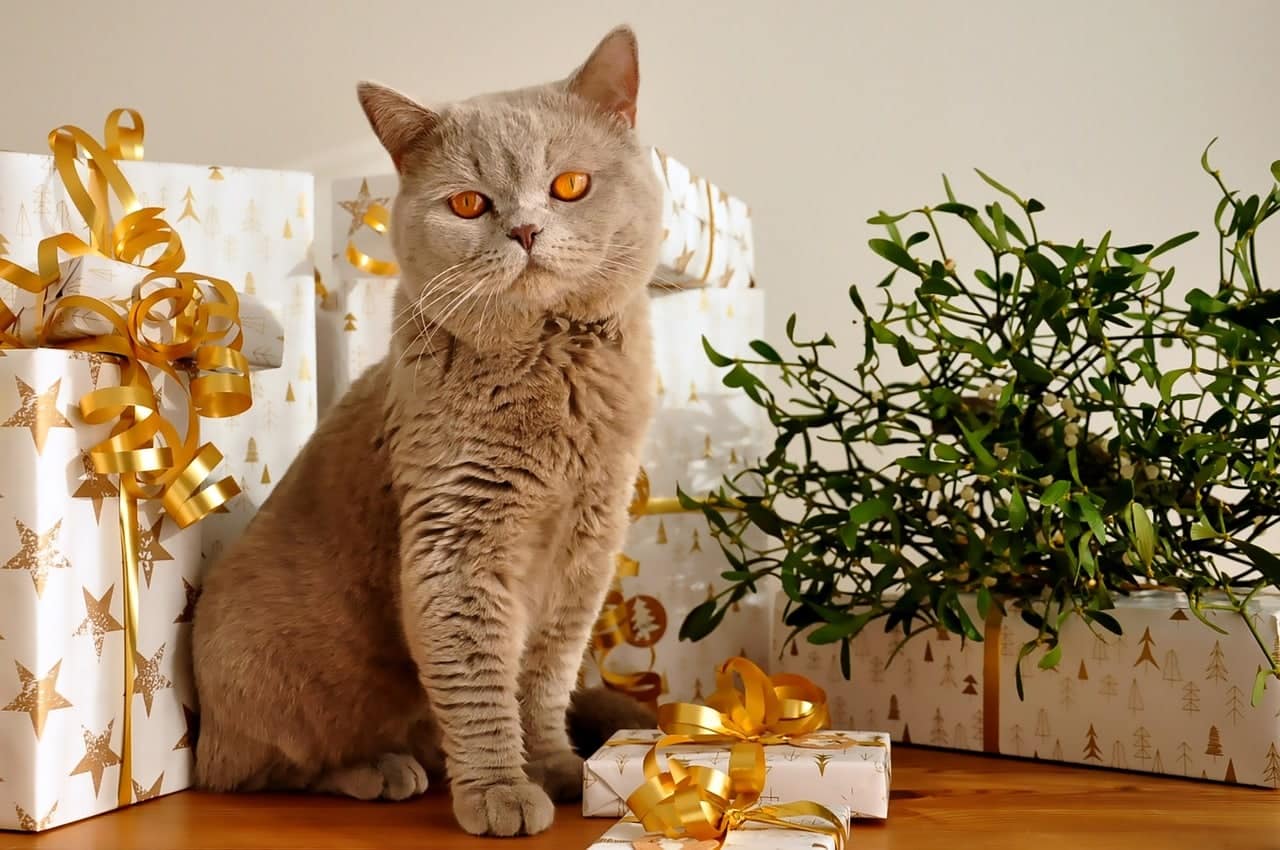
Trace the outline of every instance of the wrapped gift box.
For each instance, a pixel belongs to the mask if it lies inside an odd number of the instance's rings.
[[[1061,631],[1062,660],[1054,669],[1039,669],[1037,652],[1022,663],[1025,700],[1018,699],[1014,668],[1020,648],[1037,633],[1019,617],[987,622],[985,642],[962,641],[959,636],[940,631],[916,637],[886,666],[902,635],[872,625],[853,641],[850,682],[841,676],[838,646],[812,646],[802,636],[784,648],[785,629],[779,629],[773,669],[803,674],[827,690],[835,725],[865,725],[890,730],[894,741],[1278,788],[1280,784],[1280,689],[1272,680],[1256,706],[1250,700],[1262,653],[1242,619],[1228,612],[1206,612],[1221,634],[1198,622],[1180,595],[1153,591],[1117,598],[1112,615],[1122,624],[1122,637],[1070,618]],[[1268,646],[1280,653],[1280,595],[1261,596],[1249,615]],[[980,622],[973,599],[968,600],[969,615]],[[777,616],[780,620],[786,597],[779,592]]]
[[[604,835],[589,846],[589,850],[690,850],[835,850],[836,844],[833,836],[804,830],[779,828],[749,822],[727,833],[723,842],[700,842],[689,839],[670,839],[658,834],[648,833],[640,823],[625,819],[611,827]],[[797,823],[824,826],[825,822],[810,818],[796,818]],[[848,810],[832,809],[836,815],[847,819]]]
[[[889,737],[885,733],[824,731],[801,737],[796,744],[771,745],[765,748],[767,779],[760,801],[766,805],[807,799],[833,809],[850,810],[856,818],[887,818],[891,774]],[[644,783],[643,758],[662,734],[656,730],[622,730],[586,762],[584,768],[583,815],[589,817],[621,817],[627,813],[626,798]],[[729,746],[684,744],[666,749],[665,754],[684,763],[728,770]]]
[[[172,283],[164,279],[143,285],[150,270],[90,254],[61,262],[59,281],[43,294],[46,312],[57,299],[69,296],[92,297],[113,308],[122,319],[127,317],[130,306],[138,299]],[[238,294],[238,311],[242,336],[241,351],[255,369],[269,369],[281,366],[284,347],[284,333],[277,306],[269,305],[252,294]],[[81,308],[59,310],[45,328],[46,340],[52,344],[113,333],[113,326],[108,320],[92,311]],[[9,307],[16,313],[18,337],[29,346],[35,347],[40,324],[33,296],[19,292]],[[161,309],[143,324],[149,339],[167,343],[173,339],[170,317]],[[217,341],[225,345],[235,339],[229,322],[221,321],[210,326],[210,331],[227,330]],[[205,284],[201,291],[208,293],[213,289]]]
[[[0,351],[0,623],[0,829],[40,830],[117,808],[123,757],[125,663],[124,594],[117,493],[113,478],[95,472],[87,451],[110,434],[110,425],[87,426],[79,417],[78,402],[85,393],[117,383],[120,368],[108,357],[85,353],[41,349]],[[199,526],[181,530],[151,504],[143,504],[140,522],[139,626],[132,703],[132,775],[123,783],[127,801],[138,802],[189,786],[195,701],[189,661],[190,620],[201,576]],[[185,411],[165,398],[164,412],[185,428]]]
[[[727,563],[701,512],[641,515],[632,524],[622,555],[627,572],[609,598],[623,624],[617,647],[605,650],[599,639],[584,672],[588,682],[628,677],[641,684],[633,694],[643,701],[699,701],[715,687],[707,676],[724,658],[739,655],[759,663],[767,660],[770,644],[771,601],[764,595],[749,595],[736,604],[716,630],[697,643],[679,641],[679,626],[690,611],[720,589]],[[725,474],[732,474],[772,447],[772,433],[765,412],[740,392],[721,385],[721,370],[709,362],[701,344],[704,334],[725,355],[750,355],[749,342],[764,333],[764,291],[702,289],[676,292],[655,292],[650,299],[658,386],[656,410],[642,454],[643,480],[652,499],[674,499],[677,486],[697,498],[719,487]]]
[[[661,178],[664,191],[663,233],[658,280],[673,285],[740,289],[754,287],[754,251],[750,212],[746,204],[705,179],[695,175],[680,161],[654,148],[651,155],[655,169]]]
[[[284,336],[280,368],[252,374],[253,408],[238,417],[203,422],[202,434],[221,449],[243,493],[218,514],[202,523],[205,559],[216,559],[226,544],[237,537],[312,432],[316,421],[314,264],[311,252],[313,229],[313,177],[308,174],[215,166],[123,161],[118,164],[144,207],[159,207],[181,237],[187,258],[182,269],[225,279],[239,292],[255,295],[278,308]],[[28,268],[34,267],[39,240],[61,232],[72,232],[86,239],[87,231],[55,170],[51,156],[0,152],[0,254]],[[0,280],[0,302],[17,304],[20,291]]]

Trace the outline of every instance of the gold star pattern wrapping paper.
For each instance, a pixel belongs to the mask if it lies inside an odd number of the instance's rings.
[[[226,457],[220,469],[241,482],[244,492],[220,512],[199,523],[206,553],[222,552],[238,536],[312,432],[317,418],[313,233],[314,179],[305,173],[122,160],[119,165],[144,207],[157,206],[180,235],[187,258],[183,268],[228,280],[240,293],[256,295],[264,313],[246,313],[246,357],[262,365],[278,360],[280,367],[252,372],[253,407],[237,417],[201,421],[202,438],[217,445]],[[7,240],[6,258],[33,268],[40,239],[67,230],[86,236],[48,155],[0,152],[0,232]],[[85,257],[75,279],[95,288],[128,272],[116,265]],[[33,416],[22,432],[28,441],[53,438],[67,430],[54,418]],[[38,374],[29,385],[36,396],[32,410],[39,412],[39,399],[61,375],[55,370]],[[9,283],[0,281],[0,301],[18,305],[23,297]],[[256,462],[245,462],[243,446],[255,437],[260,453]],[[13,405],[0,409],[0,424],[17,412]],[[157,562],[152,576],[165,572],[169,562]],[[166,770],[166,790],[178,774]],[[11,377],[0,393],[14,392]],[[0,552],[0,567],[11,553]],[[74,491],[84,476],[76,475]]]
[[[1276,788],[1280,788],[1280,690],[1272,680],[1257,705],[1251,705],[1251,690],[1261,661],[1259,648],[1242,619],[1231,613],[1205,612],[1222,634],[1197,621],[1180,594],[1148,591],[1117,598],[1112,613],[1124,630],[1120,637],[1071,617],[1062,629],[1062,660],[1054,669],[1039,669],[1040,652],[1030,655],[1022,665],[1025,701],[1018,698],[1013,674],[1020,646],[1037,635],[1017,614],[986,630],[986,642],[962,641],[958,635],[931,630],[915,638],[885,667],[901,633],[887,634],[874,623],[852,643],[852,680],[840,674],[839,645],[811,646],[803,637],[784,648],[786,629],[776,629],[772,671],[800,673],[826,689],[834,727],[853,725],[889,730],[894,741]],[[1249,614],[1267,646],[1280,655],[1280,594],[1260,595]],[[982,627],[973,597],[964,598],[971,618]],[[777,590],[775,622],[780,621],[786,598]]]
[[[118,379],[118,366],[57,349],[7,350],[0,359],[0,605],[0,799],[0,829],[44,829],[116,808],[122,757],[125,650],[122,569],[115,490],[86,487],[85,453],[109,434],[110,425],[87,425],[79,418],[78,400],[100,383],[106,387]],[[188,733],[188,706],[195,705],[190,669],[190,603],[201,582],[200,524],[181,532],[151,504],[143,503],[140,523],[152,567],[150,582],[139,576],[138,661],[132,711],[134,779],[145,793],[167,793],[190,785],[191,750],[173,746]],[[22,385],[45,395],[48,407],[69,425],[49,430],[40,452],[25,422],[6,424],[27,401]],[[181,428],[186,415],[165,406]]]

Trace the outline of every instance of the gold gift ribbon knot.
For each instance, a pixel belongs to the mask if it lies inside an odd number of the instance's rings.
[[[377,276],[394,276],[400,274],[397,262],[377,259],[359,249],[353,238],[348,241],[346,249],[346,258],[350,264],[361,270]],[[390,212],[386,207],[380,204],[370,204],[360,221],[380,236],[385,237],[389,231]]]
[[[649,833],[659,833],[668,838],[722,841],[730,831],[752,824],[832,836],[836,850],[842,850],[848,839],[847,827],[841,818],[826,807],[809,800],[766,806],[758,804],[765,785],[766,771],[763,745],[755,743],[738,743],[731,749],[729,773],[705,766],[688,766],[676,759],[670,759],[664,771],[654,749],[645,760],[645,783],[628,797],[627,804],[634,816]],[[812,818],[821,823],[797,823],[795,818]]]
[[[213,470],[223,459],[216,447],[199,441],[199,417],[228,417],[249,409],[252,399],[248,362],[242,354],[238,296],[225,280],[179,271],[186,257],[178,232],[162,218],[163,209],[142,207],[117,161],[142,159],[144,126],[139,112],[117,108],[106,119],[103,146],[77,126],[63,125],[48,134],[56,172],[89,230],[88,243],[68,231],[40,241],[35,272],[0,258],[0,278],[36,296],[36,347],[50,346],[118,357],[121,375],[119,386],[93,390],[78,401],[81,415],[88,424],[113,424],[110,436],[89,451],[97,472],[119,475],[125,650],[123,740],[117,802],[122,806],[132,803],[132,705],[138,634],[139,501],[157,498],[174,521],[183,529],[216,511],[241,490],[231,477],[213,481]],[[105,301],[77,294],[49,300],[48,295],[60,279],[60,256],[95,255],[148,270],[125,317]],[[111,334],[51,344],[48,332],[64,309],[96,313],[112,327]],[[185,435],[161,412],[155,382],[166,377],[184,390],[188,414]],[[0,347],[27,347],[9,331],[18,317],[0,302]],[[145,328],[159,321],[168,329],[167,339],[152,339]],[[175,362],[191,363],[197,373],[184,385]],[[113,197],[124,212],[113,225],[111,202]],[[88,182],[80,175],[82,156]],[[154,381],[146,367],[159,374]]]
[[[691,703],[667,703],[658,708],[658,726],[665,734],[658,746],[686,743],[712,744],[742,742],[803,745],[806,737],[827,729],[830,725],[826,693],[806,677],[795,674],[777,674],[771,677],[747,658],[733,657],[722,663],[716,671],[716,689],[706,700],[706,705]]]

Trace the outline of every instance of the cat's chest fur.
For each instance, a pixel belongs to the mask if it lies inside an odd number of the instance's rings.
[[[633,475],[636,454],[649,417],[653,387],[647,326],[638,323],[624,329],[617,321],[585,323],[556,318],[547,320],[536,333],[504,350],[480,352],[458,343],[434,354],[430,382],[415,381],[420,394],[413,402],[425,407],[415,419],[421,432],[410,436],[412,448],[426,450],[431,466],[444,470],[471,463],[495,470],[533,497],[559,503],[574,499],[596,479]]]

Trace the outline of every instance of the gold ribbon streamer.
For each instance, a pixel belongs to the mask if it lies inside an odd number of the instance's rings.
[[[650,645],[649,669],[639,671],[614,671],[607,666],[607,659],[614,649],[630,641],[633,635],[621,582],[623,578],[638,576],[639,562],[618,553],[615,575],[601,613],[594,626],[592,637],[593,654],[603,683],[609,688],[626,694],[643,703],[656,704],[665,687],[661,675],[651,669],[656,659],[656,650]]]
[[[837,850],[842,850],[848,839],[847,827],[841,818],[825,806],[809,801],[763,806],[758,802],[767,780],[763,746],[753,743],[738,743],[731,750],[728,773],[704,766],[687,766],[675,759],[669,760],[664,771],[657,757],[645,761],[646,782],[628,797],[627,803],[634,816],[649,833],[662,833],[666,838],[722,841],[729,832],[750,823],[831,836]],[[797,823],[794,818],[811,818],[824,822],[819,824]]]
[[[346,248],[346,258],[351,265],[370,274],[378,276],[394,276],[399,274],[399,265],[393,261],[380,260],[360,250],[356,245],[354,239],[350,239]],[[362,223],[381,236],[386,236],[389,230],[390,214],[386,207],[380,204],[371,204],[362,217]]]
[[[989,609],[984,628],[983,657],[983,750],[989,753],[999,753],[1000,703],[1000,679],[1001,675],[1000,646],[1003,615],[998,605],[993,604]]]
[[[708,221],[707,225],[708,235],[708,250],[706,264],[700,281],[704,286],[709,279],[713,265],[714,253],[716,239],[715,220],[715,205],[710,181],[704,180],[708,205]]]
[[[650,645],[649,669],[623,672],[610,670],[606,665],[606,659],[617,646],[630,641],[633,635],[626,607],[626,600],[621,579],[639,575],[640,564],[636,561],[619,552],[614,579],[594,628],[592,638],[592,651],[602,682],[611,689],[624,693],[641,702],[655,705],[666,688],[662,676],[652,669],[657,657],[656,650]],[[634,485],[633,497],[627,509],[633,522],[644,516],[663,514],[696,512],[697,509],[685,508],[677,497],[652,497],[649,478],[645,469],[641,468]],[[719,510],[740,510],[742,503],[732,502],[713,505]]]
[[[223,458],[213,445],[199,443],[199,416],[224,417],[242,413],[252,402],[248,363],[239,350],[242,343],[237,294],[227,281],[179,271],[185,256],[180,237],[155,208],[143,208],[116,161],[142,159],[144,124],[136,110],[116,109],[106,118],[103,146],[78,127],[64,125],[49,134],[55,169],[90,233],[89,243],[65,232],[40,241],[35,272],[0,258],[0,278],[35,296],[36,347],[49,346],[48,331],[61,311],[74,309],[96,313],[114,329],[109,334],[52,345],[61,348],[111,355],[119,359],[120,385],[87,393],[79,402],[82,418],[89,424],[114,423],[109,437],[89,450],[97,472],[116,474],[120,482],[119,515],[122,556],[125,657],[123,740],[117,798],[121,807],[132,803],[132,718],[134,659],[137,652],[139,545],[138,502],[156,498],[179,526],[184,528],[212,513],[240,491],[232,477],[212,481],[212,470]],[[93,255],[147,269],[137,297],[124,318],[107,302],[84,296],[65,296],[47,305],[47,295],[60,279],[60,257]],[[185,436],[161,413],[154,384],[146,367],[186,389],[187,425]],[[12,310],[0,302],[0,347],[26,347],[9,330],[17,321]],[[148,338],[145,327],[160,320],[171,330],[168,341]],[[197,373],[185,386],[174,363],[180,359],[193,363]],[[120,205],[124,214],[113,224],[111,198]],[[79,170],[82,155],[88,176],[87,184]]]

